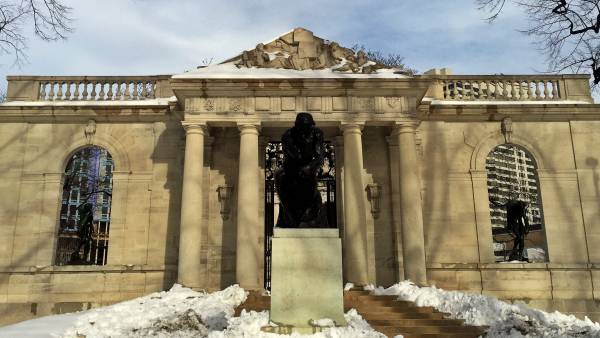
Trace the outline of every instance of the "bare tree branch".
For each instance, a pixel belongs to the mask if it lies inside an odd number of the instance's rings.
[[[53,41],[66,39],[67,35],[72,32],[71,24],[72,20],[71,15],[71,8],[62,4],[60,0],[0,0],[0,55],[13,55],[16,64],[20,64],[26,59],[27,39],[24,34],[24,29],[32,23],[34,34],[39,38],[45,41]]]
[[[402,71],[408,75],[413,75],[417,73],[417,70],[409,67],[404,63],[404,58],[400,54],[394,53],[384,54],[380,51],[372,50],[368,49],[363,45],[356,44],[349,48],[356,53],[359,51],[365,52],[368,60],[371,60],[384,65],[391,68],[395,68]]]
[[[536,37],[535,43],[547,57],[548,71],[553,72],[559,72],[569,70],[576,73],[587,72],[591,73],[593,77],[593,87],[600,83],[600,0],[512,0],[512,2],[523,9],[528,19],[529,27],[520,32]],[[481,10],[489,12],[491,16],[487,20],[494,21],[502,11],[508,0],[475,0]]]

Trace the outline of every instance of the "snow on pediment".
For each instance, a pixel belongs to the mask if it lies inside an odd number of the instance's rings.
[[[303,28],[297,28],[265,44],[260,43],[253,49],[245,52],[232,59],[228,59],[225,63],[232,62],[239,68],[268,68],[298,70],[313,70],[330,69],[337,72],[347,72],[369,74],[386,67],[382,64],[368,59],[364,51],[356,52],[348,48],[343,47],[336,43],[314,36],[312,32]]]
[[[341,46],[337,43],[314,36],[312,32],[303,28],[296,28],[270,41],[258,44],[254,49],[243,51],[241,54],[217,64],[210,65],[189,71],[185,73],[174,75],[173,78],[233,79],[280,78],[380,78],[395,79],[411,77],[405,70],[388,67],[378,62],[369,59],[364,51],[355,51]]]

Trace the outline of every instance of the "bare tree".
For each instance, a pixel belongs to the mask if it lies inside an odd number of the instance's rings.
[[[512,2],[524,10],[530,25],[521,32],[536,37],[535,42],[547,57],[548,65],[548,71],[557,72],[568,70],[576,73],[589,72],[593,75],[593,86],[597,85],[600,81],[600,0],[475,0],[481,10],[488,11],[491,16],[487,19],[492,22],[498,17],[508,3]]]
[[[70,24],[72,20],[71,15],[71,8],[63,4],[61,0],[0,0],[0,54],[9,55],[13,55],[17,64],[21,63],[26,57],[25,51],[27,47],[27,40],[24,31],[31,23],[35,35],[39,38],[45,41],[54,41],[64,39],[72,30]]]
[[[399,54],[395,53],[391,53],[385,54],[381,51],[368,49],[363,45],[356,44],[349,48],[355,52],[362,51],[366,53],[368,59],[384,65],[391,68],[396,68],[403,72],[407,75],[413,75],[417,73],[417,70],[409,67],[404,63],[404,57]]]

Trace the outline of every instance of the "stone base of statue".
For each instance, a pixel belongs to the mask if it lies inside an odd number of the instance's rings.
[[[343,297],[342,259],[341,242],[338,229],[308,228],[275,228],[272,243],[271,303],[270,320],[281,328],[301,333],[311,333],[320,330],[313,324],[313,320],[327,318],[333,320],[336,326],[342,326],[347,324],[344,318]]]

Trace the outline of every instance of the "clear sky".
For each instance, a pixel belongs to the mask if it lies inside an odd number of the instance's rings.
[[[20,68],[13,66],[13,56],[0,56],[0,76],[13,75],[108,75],[175,74],[195,67],[210,58],[218,62],[296,27],[303,27],[313,31],[317,36],[338,42],[345,47],[360,43],[371,49],[402,54],[407,64],[421,72],[432,68],[451,67],[455,74],[533,73],[545,70],[545,59],[532,44],[531,38],[516,31],[527,24],[521,11],[510,6],[493,25],[485,22],[486,13],[477,10],[474,0],[361,0],[254,1],[150,0],[68,0],[64,2],[73,7],[74,31],[66,41],[47,43],[31,37],[28,50],[29,62]],[[0,88],[5,88],[5,81],[1,81]]]

